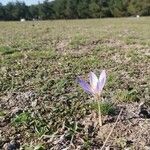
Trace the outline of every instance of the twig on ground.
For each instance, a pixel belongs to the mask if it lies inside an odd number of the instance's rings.
[[[107,142],[113,131],[122,113],[123,109],[123,107],[120,111],[120,112],[111,130],[104,143],[100,150],[104,150],[103,149],[105,146]]]

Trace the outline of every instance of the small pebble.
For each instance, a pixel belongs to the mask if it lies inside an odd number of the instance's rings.
[[[20,145],[19,143],[14,140],[13,140],[9,143],[4,144],[3,149],[6,150],[15,150],[19,149]]]

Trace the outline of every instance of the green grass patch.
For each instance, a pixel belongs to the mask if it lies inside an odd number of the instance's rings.
[[[29,125],[27,124],[31,121],[31,117],[30,113],[26,112],[22,112],[24,113],[20,113],[20,114],[15,116],[12,120],[12,123],[17,126],[22,125]]]
[[[100,105],[100,107],[102,115],[114,115],[116,110],[113,104],[106,102],[101,102]],[[98,113],[98,106],[97,102],[93,102],[91,105],[92,109],[96,110]]]
[[[141,99],[139,99],[139,95],[138,91],[134,89],[130,90],[124,90],[126,89],[122,90],[117,90],[116,95],[115,93],[114,99],[121,102],[137,102]]]
[[[86,37],[85,37],[81,35],[78,35],[74,36],[71,40],[70,44],[71,48],[75,48],[73,49],[79,48],[79,46],[85,44],[86,42]]]
[[[0,53],[3,55],[8,55],[13,54],[18,51],[10,47],[4,46],[2,47],[0,47]]]

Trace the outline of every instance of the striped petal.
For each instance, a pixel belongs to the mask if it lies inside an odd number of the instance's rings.
[[[97,86],[97,90],[99,93],[100,94],[101,93],[104,86],[106,82],[106,74],[105,70],[103,70],[100,75]]]
[[[82,87],[85,92],[89,94],[93,94],[93,93],[91,89],[90,85],[80,78],[77,78],[77,81],[81,87]]]
[[[95,91],[97,87],[98,79],[96,75],[92,72],[91,71],[89,75],[90,85],[94,92],[97,92]]]

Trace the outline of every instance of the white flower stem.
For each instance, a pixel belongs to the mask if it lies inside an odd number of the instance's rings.
[[[98,112],[99,124],[100,128],[102,125],[102,120],[101,113],[100,102],[98,98],[97,102],[98,106]]]

